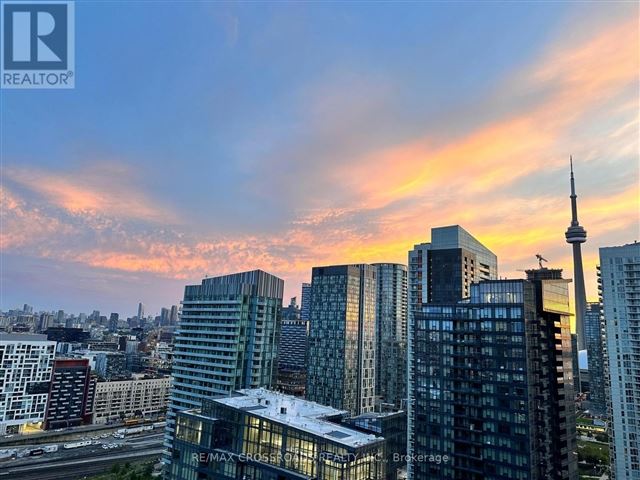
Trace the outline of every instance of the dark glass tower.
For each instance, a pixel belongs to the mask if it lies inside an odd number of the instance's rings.
[[[375,394],[375,332],[376,310],[376,268],[371,265],[361,264],[320,267],[314,267],[312,271],[312,290],[310,316],[310,329],[308,353],[308,372],[306,390],[306,399],[346,411],[353,415],[373,411]]]
[[[300,314],[302,320],[308,321],[310,317],[311,293],[311,283],[302,283],[301,300],[301,310]]]
[[[306,359],[308,336],[308,321],[300,319],[300,309],[296,303],[296,298],[292,297],[289,307],[283,308],[281,333],[278,356],[278,374],[277,387],[280,392],[296,396],[304,396],[306,383],[307,363]]]
[[[604,365],[604,352],[602,319],[600,303],[597,302],[587,303],[587,309],[585,315],[585,336],[588,358],[589,384],[589,392],[588,399],[591,412],[598,415],[604,415],[607,413],[606,406],[606,373]]]
[[[447,456],[447,462],[413,461],[409,471],[411,479],[520,480],[577,479],[576,444],[569,310],[568,282],[560,278],[560,270],[528,270],[528,280],[506,280],[484,281],[471,286],[469,300],[425,305],[420,312],[415,312],[414,345],[410,368],[410,388],[414,403],[411,413],[413,428],[409,436],[413,458],[427,458],[431,455]]]
[[[421,381],[419,375],[423,372],[414,372],[413,350],[415,345],[414,336],[416,329],[414,314],[422,312],[423,305],[435,302],[454,303],[469,297],[472,283],[484,280],[493,280],[498,278],[497,256],[459,225],[431,228],[431,242],[415,245],[413,250],[409,251],[408,280],[408,375],[410,380]],[[408,440],[407,448],[411,457],[415,433],[414,420],[416,416],[412,412],[415,401],[415,385],[410,383],[408,390],[407,409]],[[408,475],[412,478],[412,462],[408,463]]]

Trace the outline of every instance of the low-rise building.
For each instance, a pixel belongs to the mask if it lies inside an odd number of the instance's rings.
[[[348,412],[321,405],[310,401],[260,388],[239,390],[227,396],[204,400],[201,409],[179,411],[176,417],[176,431],[172,446],[173,458],[168,470],[171,480],[190,480],[195,478],[222,479],[256,479],[269,480],[288,479],[383,480],[386,470],[384,459],[385,439],[339,424]]]
[[[106,381],[99,381],[96,386],[93,423],[101,424],[132,417],[158,416],[165,413],[167,406],[170,384],[170,376],[150,377],[142,375],[134,375],[132,380]]]

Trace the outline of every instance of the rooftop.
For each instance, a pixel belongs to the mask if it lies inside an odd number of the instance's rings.
[[[302,431],[326,438],[349,447],[359,447],[384,440],[371,434],[366,434],[326,420],[327,417],[342,416],[347,414],[347,412],[306,400],[261,388],[238,390],[236,396],[216,398],[214,402],[245,411],[250,411],[252,415],[291,426]]]
[[[0,333],[0,341],[12,341],[10,342],[19,341],[32,342],[36,341],[40,341],[47,342],[47,335],[37,334],[33,334],[11,333],[13,334]],[[50,343],[56,343],[51,341]]]

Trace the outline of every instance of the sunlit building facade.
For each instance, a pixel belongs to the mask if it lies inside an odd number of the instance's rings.
[[[376,267],[364,264],[320,267],[314,267],[312,271],[312,287],[306,399],[357,415],[375,410],[375,356],[376,344],[375,333],[377,286],[376,281]]]
[[[201,409],[178,412],[172,463],[169,476],[170,480],[244,480],[248,479],[273,480],[381,480],[385,478],[386,468],[383,459],[385,442],[383,438],[339,424],[347,412],[294,397],[262,389],[239,390],[229,396],[204,401]]]

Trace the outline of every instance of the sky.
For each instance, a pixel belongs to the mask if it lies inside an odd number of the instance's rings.
[[[140,300],[151,314],[180,301],[185,284],[200,283],[202,277],[260,268],[285,279],[285,300],[300,293],[300,282],[309,281],[312,266],[361,262],[405,262],[413,244],[429,241],[431,227],[460,224],[498,255],[501,277],[522,278],[522,269],[535,267],[538,252],[572,278],[571,248],[563,237],[570,220],[569,155],[573,155],[578,195],[579,220],[589,234],[583,249],[588,299],[597,300],[596,268],[599,247],[626,244],[639,238],[639,7],[637,2],[492,2],[358,3],[88,2],[76,2],[76,87],[72,90],[1,90],[0,95],[0,223],[0,310],[31,304],[38,310],[135,314]]]

